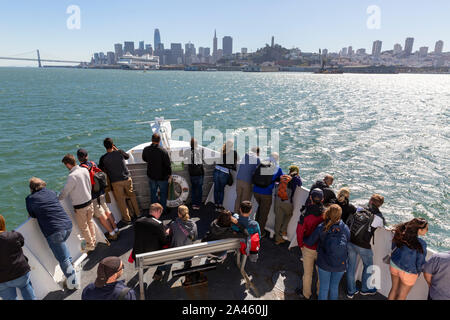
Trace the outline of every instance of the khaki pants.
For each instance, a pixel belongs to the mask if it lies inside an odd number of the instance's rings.
[[[91,250],[95,249],[96,243],[96,236],[95,227],[93,222],[94,208],[92,202],[90,205],[84,208],[80,209],[75,209],[75,219],[82,235],[86,242],[86,249]]]
[[[315,265],[315,261],[317,260],[317,251],[304,247],[301,248],[302,253],[303,263],[303,296],[308,299],[311,297],[312,293],[312,288],[311,290],[313,273]],[[317,288],[316,292],[318,292],[320,284],[318,277],[317,284]],[[316,265],[316,271],[318,275],[317,267]]]
[[[258,210],[256,215],[256,219],[259,224],[261,232],[264,233],[265,227],[270,210],[272,203],[272,195],[265,195],[257,193],[254,193],[255,200],[257,201],[258,205]]]
[[[105,195],[101,195],[99,198],[91,200],[93,201],[94,211],[94,217],[99,219],[99,218],[103,216],[106,220],[106,213],[110,211],[106,204]]]
[[[283,201],[278,197],[276,197],[274,206],[275,218],[275,225],[274,229],[275,235],[275,241],[282,239],[282,233],[287,233],[287,229],[288,225],[293,213],[293,207],[290,200]]]
[[[113,189],[113,193],[116,200],[118,206],[121,212],[123,220],[126,222],[131,222],[131,215],[136,217],[140,215],[140,210],[136,198],[136,196],[133,190],[133,186],[132,179],[128,177],[128,180],[120,181],[111,183]],[[126,201],[127,198],[130,198],[132,207],[134,214],[130,215],[130,213]]]
[[[252,193],[252,185],[249,183],[245,181],[237,179],[236,184],[236,198],[234,210],[235,213],[239,213],[240,206],[241,202],[246,201],[251,201]]]

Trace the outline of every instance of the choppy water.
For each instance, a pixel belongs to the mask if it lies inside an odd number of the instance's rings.
[[[28,178],[38,176],[47,181],[49,189],[59,190],[63,187],[67,171],[60,161],[65,153],[75,153],[80,146],[89,150],[91,160],[97,161],[104,151],[102,140],[108,136],[114,138],[116,145],[126,150],[150,139],[150,129],[135,122],[152,120],[155,116],[182,119],[173,123],[174,128],[185,128],[192,131],[194,120],[203,120],[204,128],[233,129],[242,130],[249,127],[279,129],[281,134],[280,149],[283,170],[291,163],[299,164],[306,188],[328,171],[335,176],[335,188],[350,186],[352,202],[365,203],[372,193],[377,192],[385,195],[385,203],[382,209],[390,225],[416,217],[424,217],[430,221],[430,231],[425,239],[431,247],[439,250],[450,249],[449,195],[450,115],[450,75],[326,75],[277,73],[203,72],[134,72],[102,70],[0,68],[0,213],[6,217],[9,230],[18,226],[27,218],[24,200],[28,193]]]

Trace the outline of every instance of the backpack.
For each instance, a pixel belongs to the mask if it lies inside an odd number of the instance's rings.
[[[257,262],[259,256],[260,244],[260,238],[258,233],[255,233],[250,235],[246,238],[240,240],[240,246],[241,244],[240,250],[241,254],[249,256],[249,260],[252,262]]]
[[[290,199],[292,192],[293,191],[289,188],[289,184],[292,179],[293,178],[289,175],[282,175],[280,178],[280,182],[278,187],[278,191],[277,194],[280,199],[285,201]]]
[[[274,168],[274,164],[271,162],[261,162],[257,167],[253,175],[252,180],[253,184],[258,187],[265,188],[271,185],[272,184],[273,172],[274,170],[268,168]],[[260,171],[264,170],[264,173],[271,172],[271,174],[264,174]]]
[[[362,207],[358,207],[355,213],[349,216],[346,222],[350,230],[351,238],[351,242],[356,244],[360,244],[369,243],[372,236],[371,231],[371,226],[375,217],[373,213],[366,208]]]
[[[333,226],[327,233],[325,240],[324,246],[326,255],[325,258],[327,264],[333,267],[338,267],[345,266],[348,257],[348,253],[347,244],[348,240],[345,235],[345,234],[340,226]]]
[[[88,162],[89,165],[85,164],[81,164],[80,166],[85,168],[88,169],[90,176],[92,187],[92,191],[93,193],[97,193],[105,190],[107,186],[107,175],[92,162]]]

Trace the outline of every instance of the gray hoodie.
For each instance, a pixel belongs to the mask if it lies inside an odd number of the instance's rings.
[[[170,224],[170,228],[172,236],[171,247],[176,247],[188,245],[192,244],[196,240],[198,235],[197,230],[197,225],[193,221],[189,219],[190,220],[185,221],[178,217],[174,222]]]

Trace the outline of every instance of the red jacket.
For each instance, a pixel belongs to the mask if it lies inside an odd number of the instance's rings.
[[[297,235],[298,246],[301,248],[304,246],[309,249],[314,250],[318,249],[317,248],[318,242],[312,244],[305,242],[304,243],[304,239],[310,236],[319,224],[323,222],[324,221],[322,215],[318,216],[313,215],[315,214],[311,214],[306,217],[305,218],[303,224],[298,224],[296,231]]]

